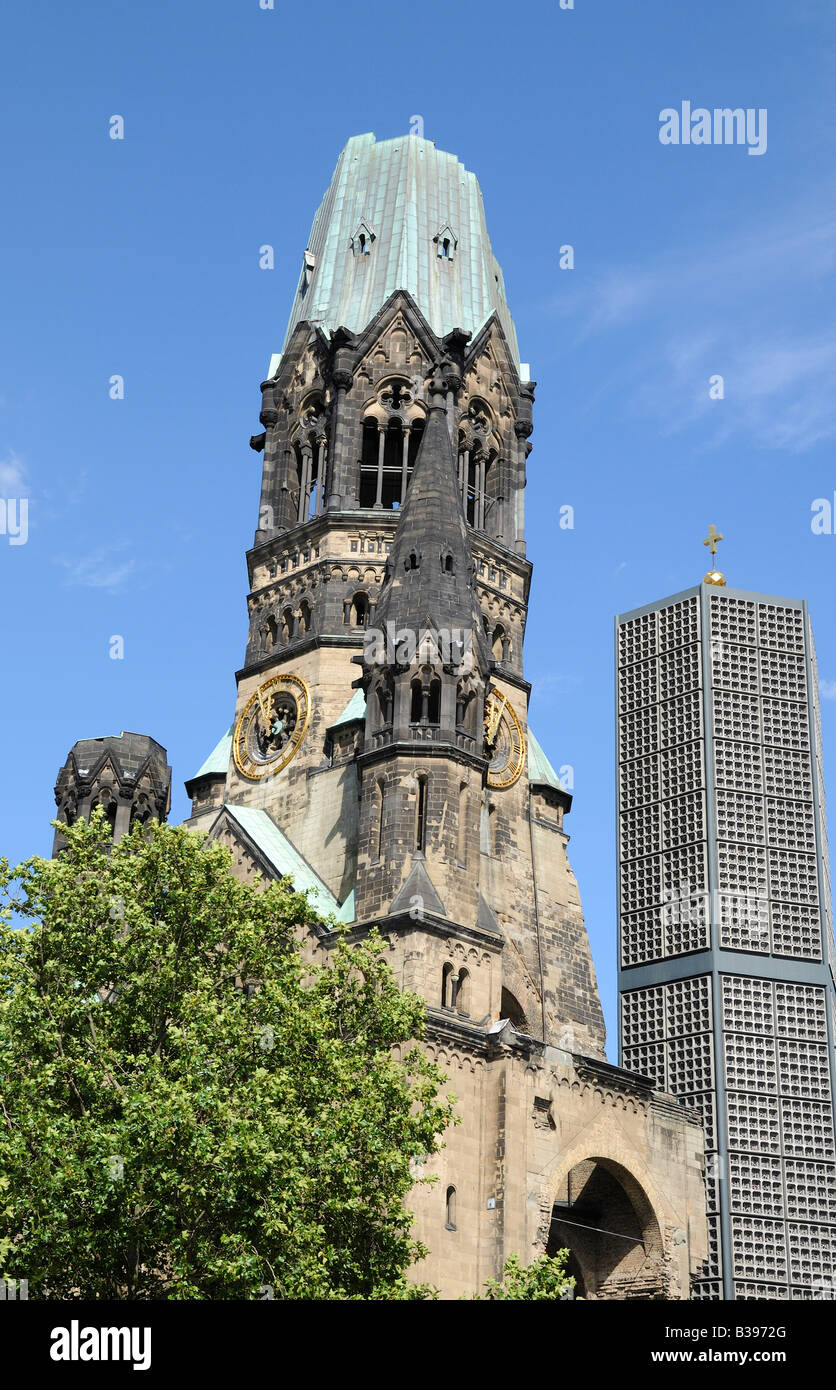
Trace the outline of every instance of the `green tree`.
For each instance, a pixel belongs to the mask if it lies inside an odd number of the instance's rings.
[[[341,939],[324,967],[302,964],[298,931],[317,919],[306,899],[281,882],[254,888],[234,878],[229,853],[180,827],[153,825],[146,836],[138,827],[114,846],[104,817],[98,815],[62,828],[68,846],[58,860],[0,867],[0,1274],[29,1279],[30,1297],[144,1298],[386,1298],[415,1296],[404,1280],[411,1263],[425,1252],[413,1237],[404,1201],[414,1181],[410,1158],[435,1151],[452,1116],[452,1098],[440,1098],[442,1076],[414,1041],[422,1036],[425,1010],[417,996],[399,991],[378,936],[351,947]]]
[[[483,1296],[475,1295],[476,1301],[489,1300],[522,1301],[565,1300],[574,1298],[575,1278],[566,1274],[565,1267],[570,1254],[567,1248],[557,1252],[554,1257],[543,1255],[527,1266],[523,1266],[518,1256],[513,1254],[506,1260],[501,1281],[488,1280],[485,1286],[486,1292]]]

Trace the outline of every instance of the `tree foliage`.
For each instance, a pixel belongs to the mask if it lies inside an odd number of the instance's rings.
[[[570,1254],[567,1248],[557,1252],[554,1258],[544,1255],[524,1267],[515,1253],[506,1260],[501,1281],[488,1280],[485,1286],[485,1295],[476,1295],[476,1300],[525,1301],[560,1300],[574,1299],[575,1278],[566,1274],[565,1267]]]
[[[341,939],[324,968],[302,965],[297,932],[316,918],[306,900],[280,881],[261,889],[234,878],[229,853],[178,826],[138,827],[114,846],[101,813],[62,828],[68,846],[58,860],[32,859],[14,869],[0,865],[0,1273],[29,1280],[30,1297],[146,1298],[385,1298],[409,1296],[405,1273],[424,1252],[414,1239],[404,1201],[414,1182],[410,1159],[437,1150],[453,1103],[439,1095],[443,1078],[415,1043],[424,1029],[424,1004],[396,986],[379,937],[351,947]]]

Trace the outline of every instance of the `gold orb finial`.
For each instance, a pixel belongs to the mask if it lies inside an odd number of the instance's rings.
[[[717,544],[724,539],[723,534],[718,532],[714,524],[710,524],[708,537],[703,540],[703,544],[709,548],[712,558],[716,557]],[[704,575],[703,582],[710,585],[721,587],[726,585],[726,580],[724,575],[716,569],[712,569]]]

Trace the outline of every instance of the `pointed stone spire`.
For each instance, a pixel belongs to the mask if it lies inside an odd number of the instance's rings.
[[[486,674],[490,660],[475,588],[475,568],[457,480],[457,470],[450,436],[443,381],[438,369],[430,383],[428,417],[412,478],[400,516],[376,610],[376,623],[381,630],[407,630],[418,644],[426,634],[459,634],[472,649],[473,665]]]

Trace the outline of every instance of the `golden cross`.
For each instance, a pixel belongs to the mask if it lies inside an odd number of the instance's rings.
[[[712,524],[709,528],[709,536],[703,540],[703,544],[709,547],[712,558],[716,556],[717,547],[718,543],[724,539],[723,535],[717,532],[716,527]]]

